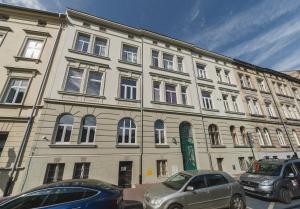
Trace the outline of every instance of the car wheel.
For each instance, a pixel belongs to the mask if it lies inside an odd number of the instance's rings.
[[[183,209],[183,207],[181,205],[177,204],[173,204],[169,206],[168,209]]]
[[[246,207],[245,203],[241,195],[235,195],[231,198],[230,205],[230,209],[245,209]]]
[[[290,203],[292,199],[292,195],[290,190],[285,188],[281,188],[279,191],[279,201],[284,203],[288,204]]]

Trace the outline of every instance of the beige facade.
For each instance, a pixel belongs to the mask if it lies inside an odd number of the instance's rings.
[[[159,182],[178,171],[191,168],[204,169],[221,169],[234,175],[243,172],[252,160],[267,157],[287,158],[294,154],[289,142],[290,140],[294,149],[298,152],[300,132],[299,100],[296,96],[300,86],[299,80],[271,70],[261,68],[201,49],[187,43],[144,30],[133,28],[69,9],[67,11],[68,24],[64,26],[47,81],[43,97],[43,101],[33,128],[23,163],[24,168],[19,177],[14,192],[22,191],[38,185],[56,180],[83,177],[99,179],[126,187],[141,183]],[[7,153],[10,146],[8,138],[3,151]],[[22,140],[23,128],[17,132]],[[249,137],[253,142],[253,148],[249,143]],[[34,68],[22,64],[23,68]],[[53,31],[58,32],[58,24]],[[15,60],[8,62],[14,66]],[[14,124],[8,127],[20,127]],[[16,106],[9,111],[16,111]],[[50,53],[52,47],[47,47]]]

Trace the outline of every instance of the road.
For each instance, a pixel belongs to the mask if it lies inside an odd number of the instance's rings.
[[[253,196],[247,196],[247,201],[248,209],[300,209],[300,199],[294,199],[291,204],[285,204],[277,202],[273,202],[262,199],[251,197]]]

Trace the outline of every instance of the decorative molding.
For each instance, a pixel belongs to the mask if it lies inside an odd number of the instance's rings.
[[[202,78],[198,76],[197,75],[197,79],[202,81],[211,82],[212,84],[213,81],[214,80],[206,78]]]
[[[130,62],[119,59],[118,61],[121,63],[135,66],[139,67],[143,66],[141,64],[137,63]]]
[[[223,82],[218,81],[218,84],[229,86],[233,87],[237,87],[237,85],[229,83]]]
[[[150,68],[162,71],[167,72],[178,74],[186,76],[189,76],[189,73],[183,72],[172,70],[167,69],[159,67],[158,67],[151,65],[150,64]]]
[[[95,144],[49,144],[48,146],[51,148],[97,148],[97,145]]]
[[[122,72],[128,72],[141,75],[142,73],[142,71],[139,71],[131,69],[121,67],[117,67],[118,70]]]
[[[219,90],[229,92],[235,93],[239,94],[241,92],[239,90],[235,89],[230,89],[222,87],[219,87]]]
[[[155,101],[151,101],[152,104],[166,105],[171,106],[181,107],[188,108],[193,108],[195,107],[191,105],[177,104],[173,104],[165,102]]]
[[[7,66],[3,66],[7,69],[7,73],[8,75],[12,73],[13,72],[19,72],[24,73],[22,72],[28,73],[32,73],[33,76],[36,76],[37,74],[41,74],[40,73],[37,69],[33,68],[25,68],[21,67]]]
[[[215,89],[215,87],[216,86],[207,84],[201,83],[197,83],[198,85],[199,86],[208,88]]]
[[[93,65],[109,69],[112,69],[109,66],[109,65],[101,63],[91,61],[75,58],[74,58],[66,56],[67,57],[65,57],[67,61],[72,62],[77,62],[83,64]]]
[[[139,103],[141,102],[141,100],[131,99],[127,99],[116,97],[115,100],[120,101],[128,102]]]
[[[27,29],[22,29],[26,32],[25,33],[33,35],[44,36],[51,37],[51,34],[49,32],[43,31],[38,31]]]
[[[20,61],[18,60],[24,61],[35,62],[37,64],[41,62],[41,60],[40,59],[28,58],[20,56],[14,56],[16,62]]]
[[[149,72],[150,76],[156,76],[162,78],[171,79],[176,81],[180,81],[188,83],[191,83],[191,80],[186,79],[177,77],[173,75],[167,75],[151,72]]]
[[[105,56],[96,55],[91,53],[86,53],[73,49],[68,49],[69,52],[77,54],[84,55],[88,56],[102,59],[107,60],[111,60],[109,57]]]
[[[91,95],[82,93],[74,92],[70,92],[62,90],[59,90],[58,93],[61,94],[69,95],[78,96],[88,97],[102,99],[106,99],[106,97],[104,96]]]
[[[118,144],[117,143],[116,148],[138,148],[141,146],[137,144]]]
[[[10,27],[4,26],[0,26],[0,30],[8,31],[12,32],[12,29]]]

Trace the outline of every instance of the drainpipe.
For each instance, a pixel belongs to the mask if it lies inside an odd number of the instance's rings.
[[[203,113],[201,107],[200,99],[200,95],[198,86],[197,79],[198,76],[194,66],[194,61],[192,53],[191,52],[192,63],[194,75],[194,79],[196,87],[198,97],[197,99],[198,103],[201,116],[201,120],[203,128],[205,139],[206,150],[208,155],[210,167],[211,170],[214,170],[212,160],[211,154],[208,146],[208,138],[205,130],[205,126],[204,122]]]
[[[268,87],[271,92],[271,95],[275,105],[277,111],[279,115],[279,117],[283,126],[285,131],[288,138],[289,143],[291,147],[293,154],[294,152],[294,157],[298,158],[298,156],[292,144],[291,139],[288,132],[287,128],[282,116],[278,106],[276,102],[275,98],[273,94],[273,90],[272,92],[268,81],[266,77],[265,73],[263,73],[265,79]]]
[[[144,135],[144,115],[143,109],[144,107],[144,85],[143,87],[144,81],[144,70],[143,59],[144,59],[143,55],[143,51],[144,37],[142,37],[141,55],[142,75],[141,73],[141,88],[140,86],[141,92],[141,109],[140,113],[141,117],[141,145],[140,152],[141,150],[140,159],[140,169],[139,180],[139,184],[142,184],[143,182],[143,155]]]
[[[37,111],[37,107],[40,102],[39,102],[42,98],[44,90],[46,86],[47,81],[57,48],[62,31],[62,20],[65,16],[63,14],[59,13],[60,26],[54,45],[53,49],[51,53],[47,67],[41,84],[34,104],[32,108],[30,116],[27,123],[25,133],[22,139],[22,142],[16,158],[14,162],[12,170],[9,176],[9,178],[5,188],[3,196],[8,196],[12,190],[14,185],[13,185],[15,180],[14,177],[15,172],[17,172],[17,168],[22,164],[22,158],[24,154],[28,141]]]

